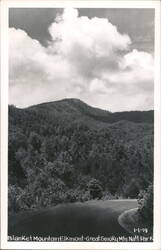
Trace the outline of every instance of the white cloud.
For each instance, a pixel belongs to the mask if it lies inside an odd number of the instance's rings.
[[[90,19],[87,17],[78,17],[78,11],[74,9],[67,8],[64,12],[61,18],[57,18],[58,22],[55,22],[50,26],[49,31],[53,39],[54,40],[58,41],[56,49],[59,49],[59,53],[63,53],[64,55],[73,56],[74,51],[72,50],[78,48],[88,55],[93,55],[93,53],[95,57],[103,57],[108,56],[112,53],[113,54],[115,50],[119,50],[119,51],[128,49],[130,43],[130,39],[128,35],[121,34],[116,30],[118,29],[107,20],[109,19],[101,18],[97,18],[97,17]],[[55,44],[53,44],[54,50],[55,48]]]
[[[153,108],[153,58],[151,54],[141,51],[134,50],[130,52],[130,45],[132,42],[128,35],[119,33],[116,26],[112,25],[106,18],[96,18],[80,17],[77,9],[67,8],[61,16],[59,15],[49,28],[52,39],[47,48],[43,47],[39,42],[31,38],[22,30],[10,28],[10,47],[9,51],[10,61],[10,103],[23,107],[38,103],[60,99],[68,97],[80,98],[90,104],[96,106],[114,111],[136,109],[148,109]]]
[[[127,94],[134,95],[138,93],[138,96],[141,92],[145,95],[152,95],[153,91],[153,56],[148,53],[144,52],[140,52],[136,50],[132,50],[134,51],[128,53],[123,56],[121,61],[120,62],[120,67],[116,74],[115,72],[111,72],[111,74],[109,74],[105,72],[102,74],[102,78],[107,80],[113,87],[117,85],[116,91],[123,89],[125,95]]]

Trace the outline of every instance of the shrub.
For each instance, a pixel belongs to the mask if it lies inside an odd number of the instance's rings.
[[[8,190],[8,212],[11,214],[17,213],[23,209],[26,209],[26,206],[22,198],[24,193],[24,191],[19,187],[15,185],[9,185]]]
[[[150,184],[146,191],[141,191],[138,196],[138,200],[139,210],[140,218],[142,222],[150,226],[154,225],[153,224],[153,186],[151,185]]]
[[[114,195],[109,192],[108,192],[104,195],[103,199],[106,200],[115,200],[119,198],[120,197],[116,194],[114,194]]]
[[[88,186],[90,193],[91,198],[94,199],[98,198],[101,199],[102,197],[102,189],[101,185],[99,181],[95,179],[93,179],[89,182]]]

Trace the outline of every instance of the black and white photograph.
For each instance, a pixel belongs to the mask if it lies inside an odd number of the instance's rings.
[[[15,242],[19,243],[40,242],[53,243],[53,250],[55,243],[104,243],[106,249],[113,243],[118,244],[122,242],[134,245],[138,243],[154,244],[154,239],[154,194],[159,191],[155,178],[155,170],[158,163],[155,157],[155,140],[157,127],[154,122],[158,119],[154,115],[158,108],[155,104],[156,93],[155,60],[155,33],[156,7],[106,7],[97,5],[97,7],[70,4],[40,7],[37,3],[37,7],[8,7],[8,92],[7,107],[8,113],[7,139],[7,242],[12,246]]]

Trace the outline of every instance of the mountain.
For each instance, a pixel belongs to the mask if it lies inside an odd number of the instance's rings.
[[[33,106],[23,109],[15,109],[18,113],[22,112],[27,114],[35,114],[35,117],[41,114],[46,119],[52,120],[55,119],[59,123],[65,123],[65,124],[70,122],[75,123],[82,123],[89,126],[96,128],[101,128],[109,124],[114,123],[121,121],[127,121],[137,123],[154,123],[154,113],[152,110],[148,111],[139,111],[117,112],[114,113],[97,108],[92,107],[78,99],[63,99],[63,100],[52,102],[44,103]]]
[[[9,211],[13,213],[21,211],[25,209],[40,208],[47,206],[52,206],[64,202],[84,201],[94,198],[100,198],[107,199],[121,197],[126,197],[136,198],[140,191],[146,189],[153,180],[153,155],[154,111],[140,111],[118,112],[114,113],[96,108],[90,106],[78,99],[63,99],[63,100],[35,105],[30,107],[21,109],[13,106],[9,106],[9,122],[8,155]],[[90,188],[95,190],[90,192]]]

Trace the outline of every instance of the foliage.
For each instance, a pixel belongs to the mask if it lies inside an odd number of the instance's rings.
[[[27,209],[37,208],[55,205],[59,203],[68,202],[83,201],[96,198],[105,198],[115,197],[136,198],[140,190],[145,190],[153,179],[153,111],[141,112],[132,112],[112,113],[93,108],[75,99],[73,100],[67,100],[39,105],[24,109],[19,109],[13,106],[9,106],[9,142],[8,155],[9,209],[12,213]]]
[[[139,195],[138,197],[139,211],[140,217],[142,222],[151,226],[153,225],[153,186],[151,183],[146,190],[142,190]]]
[[[90,191],[90,195],[91,199],[95,199],[96,198],[100,199],[102,196],[102,189],[101,185],[99,181],[95,179],[94,179],[90,180],[90,181],[88,185],[89,191]]]

